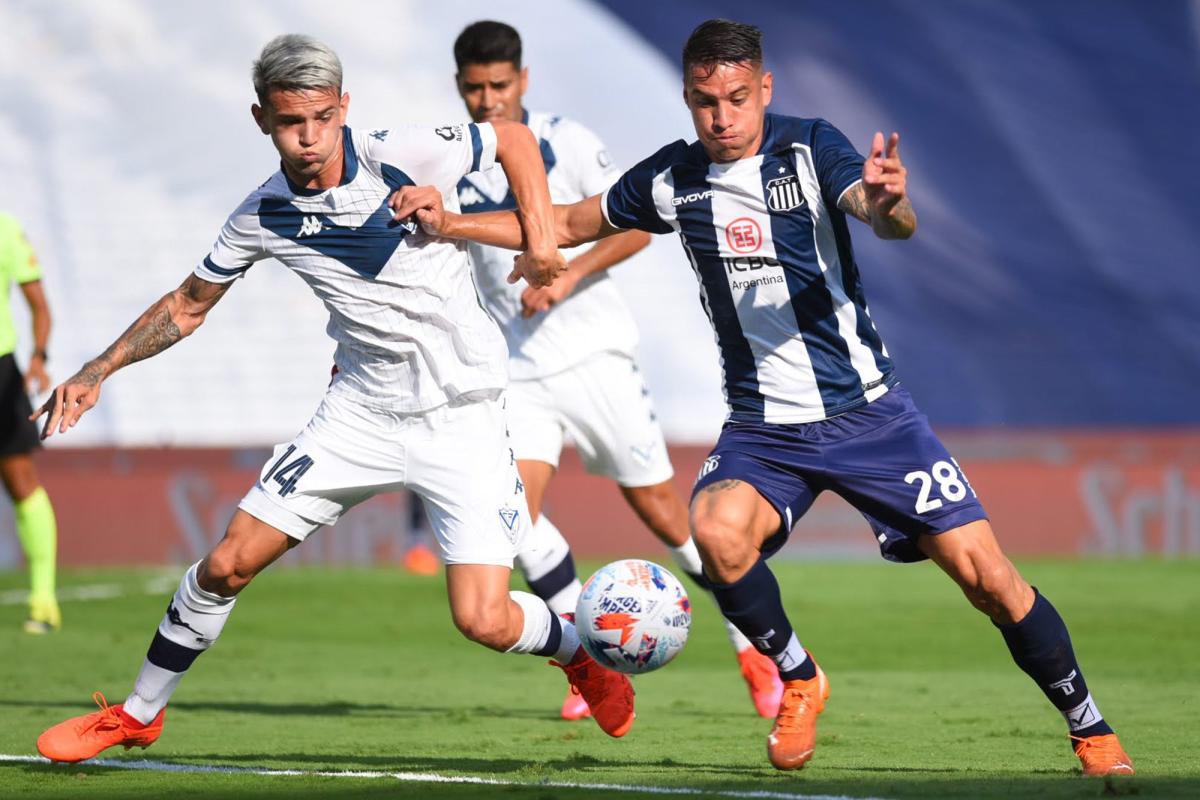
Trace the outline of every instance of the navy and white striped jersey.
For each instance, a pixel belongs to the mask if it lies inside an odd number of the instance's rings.
[[[223,284],[242,277],[256,262],[272,256],[305,281],[329,311],[328,334],[336,341],[337,387],[356,394],[363,403],[405,413],[422,411],[456,400],[499,396],[507,382],[505,345],[496,325],[479,304],[465,244],[427,236],[415,224],[395,222],[387,202],[392,192],[404,185],[434,185],[442,192],[447,208],[458,209],[455,187],[464,174],[493,166],[497,141],[491,124],[420,127],[401,126],[359,133],[343,128],[344,176],[340,185],[324,190],[309,190],[293,185],[281,170],[250,194],[228,219],[209,255],[194,269],[197,277]]]
[[[882,397],[896,381],[888,354],[868,312],[844,214],[836,206],[842,194],[860,180],[864,160],[841,132],[825,121],[766,114],[761,148],[757,155],[727,164],[711,162],[700,143],[673,142],[625,173],[602,197],[602,210],[611,226],[660,233],[678,232],[699,281],[701,301],[714,329],[724,372],[724,389],[731,421],[801,423],[829,418]]]

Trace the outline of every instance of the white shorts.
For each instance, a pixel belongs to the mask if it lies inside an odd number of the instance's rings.
[[[511,566],[528,526],[528,509],[507,434],[502,404],[495,399],[446,405],[421,414],[404,414],[367,407],[333,386],[305,429],[289,443],[278,445],[260,473],[260,479],[240,503],[239,508],[301,542],[321,525],[332,525],[350,508],[376,494],[407,488],[423,499],[445,563]]]
[[[648,391],[633,359],[617,353],[600,353],[565,371],[534,380],[511,381],[506,396],[506,406],[515,455],[518,460],[537,460],[557,467],[566,436],[573,440],[589,473],[610,477],[623,487],[651,486],[671,479],[673,472],[662,431],[657,421]]]

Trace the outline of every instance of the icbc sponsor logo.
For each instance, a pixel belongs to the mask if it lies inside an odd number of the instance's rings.
[[[744,254],[756,252],[762,246],[762,235],[760,227],[756,221],[744,216],[733,221],[726,226],[725,231],[728,245],[735,253]]]

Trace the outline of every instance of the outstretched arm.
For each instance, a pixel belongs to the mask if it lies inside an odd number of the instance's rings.
[[[517,218],[524,237],[523,254],[508,281],[513,282],[523,276],[531,286],[546,286],[567,268],[565,261],[558,251],[554,231],[554,214],[541,153],[536,140],[529,128],[519,123],[508,121],[497,121],[492,123],[497,139],[496,156],[506,176],[517,205]]]
[[[885,155],[883,132],[876,132],[869,155],[864,163],[862,180],[845,191],[838,202],[839,209],[869,225],[880,239],[906,239],[912,236],[917,226],[916,216],[906,192],[906,170],[901,161],[898,150],[899,133],[891,133]]]
[[[88,362],[72,377],[57,387],[45,403],[34,412],[30,420],[36,420],[44,414],[48,416],[41,435],[44,440],[55,432],[64,433],[76,424],[82,415],[98,402],[102,382],[120,368],[152,356],[166,349],[198,328],[209,311],[226,292],[231,283],[216,284],[190,274],[177,289],[165,295],[142,314],[104,353]]]
[[[393,194],[389,201],[396,219],[404,219],[414,214],[427,233],[445,238],[462,239],[513,250],[523,250],[526,246],[526,239],[517,214],[511,211],[502,211],[468,214],[458,214],[446,211],[443,206],[440,193],[433,187],[405,186]],[[554,205],[554,232],[558,247],[575,247],[618,233],[622,230],[609,225],[600,208],[601,195],[596,195],[569,205]]]
[[[33,347],[25,374],[25,387],[27,393],[34,392],[39,393],[49,388],[50,379],[45,369],[48,341],[51,328],[51,314],[40,279],[19,284],[23,295],[30,309],[33,338]]]

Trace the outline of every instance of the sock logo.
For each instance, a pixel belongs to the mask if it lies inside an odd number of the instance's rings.
[[[1074,693],[1073,681],[1077,678],[1077,670],[1072,670],[1068,676],[1061,680],[1050,684],[1049,689],[1061,689],[1066,697]]]
[[[761,652],[766,653],[770,646],[770,639],[774,637],[776,632],[772,629],[769,629],[766,633],[760,636],[748,637],[757,649]]]
[[[1084,702],[1074,708],[1062,712],[1068,724],[1069,730],[1073,732],[1089,727],[1099,722],[1101,718],[1089,695]]]
[[[194,637],[199,644],[212,645],[212,640],[205,637],[198,631],[183,620],[180,614],[172,603],[170,603],[167,612],[167,617],[172,624],[186,629],[197,635]]]

